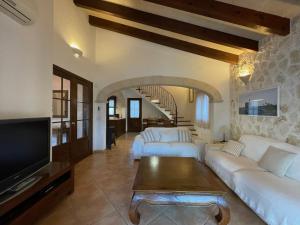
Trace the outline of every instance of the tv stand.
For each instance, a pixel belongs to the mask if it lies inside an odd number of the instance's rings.
[[[12,187],[6,191],[0,194],[0,205],[4,204],[5,202],[18,195],[22,192],[29,188],[39,181],[42,177],[43,176],[35,176],[35,175],[28,178],[23,181]]]
[[[20,183],[6,193],[2,194],[2,198],[0,200],[0,224],[22,225],[27,224],[33,224],[38,218],[49,210],[65,196],[72,193],[74,190],[74,172],[73,168],[69,163],[51,162],[51,163],[39,171],[34,175],[35,179],[28,179],[26,183]]]

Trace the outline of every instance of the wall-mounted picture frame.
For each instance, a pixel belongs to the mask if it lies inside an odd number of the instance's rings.
[[[239,97],[239,114],[241,115],[256,116],[266,116],[277,117],[279,116],[280,106],[280,91],[279,87],[275,87],[273,88],[265,89],[253,91],[246,93],[241,94]]]

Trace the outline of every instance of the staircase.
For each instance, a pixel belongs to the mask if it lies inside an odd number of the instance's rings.
[[[135,89],[135,90],[139,96],[140,94],[140,96],[151,104],[161,112],[170,120],[172,125],[174,126],[183,127],[188,127],[192,132],[195,131],[193,123],[189,120],[185,120],[184,116],[179,116],[178,114],[178,110],[176,102],[172,94],[169,92],[164,88],[158,85],[148,85],[146,86],[140,86]],[[194,132],[193,135],[197,135]]]

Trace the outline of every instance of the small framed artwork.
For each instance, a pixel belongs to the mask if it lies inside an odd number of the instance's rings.
[[[279,115],[279,101],[280,97],[279,86],[274,88],[254,91],[242,94],[239,97],[239,115],[260,116],[271,116],[278,117]]]

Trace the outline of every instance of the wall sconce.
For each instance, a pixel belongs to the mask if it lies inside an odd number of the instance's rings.
[[[195,90],[191,88],[189,88],[189,103],[193,103],[195,99]]]
[[[241,81],[246,85],[248,84],[251,78],[251,76],[253,72],[253,65],[249,63],[246,61],[245,61],[241,63],[239,67],[239,76],[238,76]]]
[[[71,48],[73,52],[73,54],[75,58],[79,58],[82,57],[83,53],[76,45],[73,44],[72,43]]]

